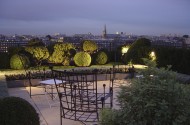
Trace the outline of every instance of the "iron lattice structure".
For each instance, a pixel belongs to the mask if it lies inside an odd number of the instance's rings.
[[[110,74],[110,80],[111,81],[104,85],[104,81],[99,82],[98,79],[98,75],[103,75],[98,73],[97,71],[90,72],[82,72],[68,71],[64,71],[52,70],[52,71],[54,78],[56,88],[59,96],[60,106],[60,121],[61,125],[62,125],[62,118],[69,119],[82,122],[84,124],[88,122],[97,123],[99,120],[99,114],[101,109],[105,107],[107,108],[111,108],[112,107],[113,99],[113,81],[111,71]],[[55,79],[63,80],[62,84],[57,84]]]

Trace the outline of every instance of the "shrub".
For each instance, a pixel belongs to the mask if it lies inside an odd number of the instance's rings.
[[[121,90],[118,94],[118,100],[120,104],[120,109],[116,111],[117,115],[113,115],[115,112],[109,114],[114,117],[113,120],[116,118],[114,116],[121,119],[113,121],[118,123],[114,125],[126,124],[124,125],[183,125],[188,125],[190,122],[190,108],[189,91],[187,85],[181,84],[177,81],[176,77],[176,73],[171,71],[167,69],[157,69],[155,63],[149,62],[148,60],[148,68],[143,70],[141,73],[143,76],[143,78],[135,79],[132,80],[130,86],[121,86]],[[108,119],[103,121],[109,123],[110,117]]]
[[[16,54],[12,56],[10,60],[10,67],[13,69],[21,69],[28,68],[30,64],[28,57],[24,56],[26,55],[20,55]]]
[[[106,64],[108,60],[108,56],[106,52],[104,51],[99,51],[96,56],[95,59],[95,64],[100,64],[101,65]]]
[[[61,63],[65,66],[69,66],[70,64],[70,59],[67,57],[65,57],[64,61]]]
[[[98,44],[97,46],[96,42],[88,40],[82,42],[82,47],[83,51],[87,52],[92,53],[98,49]]]
[[[164,47],[158,47],[154,48],[156,55],[158,66],[159,67],[167,67],[165,66],[170,65],[172,66],[171,69],[178,72],[186,74],[190,74],[190,65],[189,67],[190,61],[190,50],[188,49],[180,48]]]
[[[8,64],[10,64],[9,61],[10,63],[10,59],[8,53],[0,53],[0,69],[6,69],[10,67],[10,65]]]
[[[7,97],[3,99],[1,99],[0,104],[0,124],[3,125],[40,125],[39,117],[36,111],[32,105],[30,103],[23,99],[18,97]]]
[[[9,55],[12,56],[15,54],[17,54],[23,51],[24,49],[24,47],[19,46],[15,46],[13,47],[9,47],[8,50]]]
[[[69,58],[69,59],[75,55],[75,46],[73,44],[69,43],[58,43],[54,45],[54,48],[53,52],[49,58],[49,62],[58,64],[59,63],[64,63],[67,58]]]
[[[91,56],[86,52],[80,52],[76,53],[76,55],[74,57],[74,61],[77,67],[78,66],[89,66],[91,63]]]
[[[47,59],[49,56],[49,52],[47,48],[42,46],[34,46],[32,47],[26,47],[25,50],[26,52],[30,53],[33,57],[34,60],[36,60],[36,63],[38,66],[41,65],[42,61]]]
[[[149,56],[151,49],[151,43],[149,39],[143,38],[141,38],[139,39],[133,43],[129,49],[128,49],[127,53],[124,54],[123,60],[126,64],[127,63],[130,61],[132,61],[132,63],[143,64],[143,62],[142,58],[149,58]]]

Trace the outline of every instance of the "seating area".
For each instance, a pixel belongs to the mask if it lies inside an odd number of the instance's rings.
[[[64,118],[82,122],[82,123],[86,124],[86,122],[91,122],[95,123],[99,121],[99,113],[101,109],[105,107],[107,108],[111,108],[113,104],[113,80],[110,80],[110,82],[104,83],[104,81],[100,82],[97,79],[98,75],[96,71],[89,73],[85,73],[69,71],[63,71],[53,70],[55,85],[59,96],[60,106],[60,111],[61,109],[60,115],[61,125],[62,125],[62,118]],[[57,79],[61,80],[63,84],[58,84],[56,81]]]
[[[32,75],[28,75],[28,81],[30,86],[25,88],[15,88],[9,89],[10,96],[17,96],[25,99],[31,103],[33,103],[33,106],[38,110],[41,117],[41,121],[44,125],[48,124],[52,125],[57,124],[65,125],[63,124],[77,125],[81,125],[85,124],[87,125],[96,124],[99,122],[100,112],[102,108],[117,108],[116,96],[118,89],[119,91],[118,85],[128,85],[128,80],[124,80],[116,78],[117,74],[116,76],[111,68],[109,72],[101,74],[97,70],[93,70],[93,72],[80,72],[73,70],[52,70],[52,78],[49,78],[42,77],[38,79],[33,79]],[[42,80],[41,78],[46,78]]]

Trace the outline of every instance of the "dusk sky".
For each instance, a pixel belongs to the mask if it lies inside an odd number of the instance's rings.
[[[79,34],[84,34],[90,32],[95,35],[101,35],[105,24],[107,28],[107,32],[110,33],[123,32],[128,34],[147,35],[173,34],[177,34],[181,35],[186,34],[190,35],[190,0],[0,0],[0,34],[30,34],[32,35],[43,34],[41,35],[59,33],[68,35]]]

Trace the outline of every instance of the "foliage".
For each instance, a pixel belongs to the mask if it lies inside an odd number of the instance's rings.
[[[76,53],[76,55],[74,57],[74,61],[77,67],[78,66],[90,66],[91,62],[91,56],[86,52],[80,52]]]
[[[143,64],[142,58],[149,58],[149,54],[151,50],[150,45],[151,47],[151,43],[149,39],[143,38],[141,38],[139,39],[133,43],[129,49],[128,49],[127,53],[124,54],[123,59],[124,62],[127,63],[130,61],[132,61],[132,63],[139,64]]]
[[[25,74],[13,74],[9,75],[5,75],[6,81],[19,80],[23,80],[28,79],[28,76]],[[41,71],[40,73],[38,70],[34,70],[36,71],[32,71],[31,74],[31,78],[34,79],[40,79],[38,78],[44,75],[44,72]],[[45,71],[45,77],[48,78],[52,78],[52,75],[51,71]]]
[[[40,125],[39,117],[36,111],[32,105],[30,103],[23,99],[18,97],[6,97],[0,101],[0,124],[3,125]]]
[[[74,56],[73,53],[75,52],[73,52],[75,49],[74,45],[70,43],[59,43],[54,45],[54,50],[52,54],[49,59],[49,61],[52,63],[57,63],[55,64],[60,63],[61,63],[69,57],[70,58]]]
[[[12,56],[10,60],[10,67],[13,69],[24,69],[29,67],[30,66],[30,62],[27,56],[23,55],[20,55],[16,54]]]
[[[54,45],[56,44],[51,44],[47,46],[47,50],[48,49],[50,55],[52,55],[52,54],[54,51]]]
[[[164,68],[158,69],[155,67],[155,63],[146,60],[147,64],[149,65],[147,69],[143,70],[140,74],[144,76],[138,79],[137,78],[132,80],[130,86],[121,86],[121,90],[118,94],[118,100],[121,108],[117,110],[116,115],[115,112],[109,114],[113,116],[112,120],[116,123],[113,125],[186,125],[190,123],[190,111],[189,88],[187,88],[187,85],[181,84],[177,81],[176,77],[176,73]],[[110,122],[110,115],[108,118],[104,118],[104,122]]]
[[[41,65],[42,61],[47,59],[49,57],[49,53],[47,48],[42,46],[35,46],[31,47],[26,47],[25,50],[26,51],[30,53],[33,57],[33,58],[36,62],[37,65]]]
[[[65,52],[58,51],[54,51],[52,55],[50,56],[48,60],[49,60],[49,62],[57,64],[60,63],[62,63],[64,59],[64,55],[63,57],[64,53]]]
[[[92,53],[98,49],[98,44],[97,46],[96,42],[90,40],[86,40],[82,42],[82,48],[84,52]]]
[[[24,47],[19,46],[17,47],[9,47],[8,50],[9,55],[11,56],[15,54],[17,54],[25,49],[24,48]]]
[[[188,49],[180,48],[164,47],[158,47],[160,48],[156,47],[158,48],[154,48],[157,60],[158,67],[166,67],[168,65],[172,65],[171,69],[178,72],[186,74],[190,74],[190,65],[189,67],[190,61],[190,50]]]
[[[64,66],[69,66],[70,64],[70,60],[67,56],[62,63]]]
[[[10,57],[9,57],[8,53],[6,53],[0,52],[0,69],[6,69],[10,67]]]
[[[105,109],[102,110],[100,114],[100,120],[101,118],[100,125],[121,125],[117,123],[119,122],[117,121],[120,121],[121,117],[119,115],[121,114],[117,111],[119,110],[114,110],[113,108],[113,110],[105,108]]]
[[[106,64],[108,61],[108,56],[106,52],[107,51],[102,51],[104,50],[100,51],[96,54],[95,59],[95,64],[99,64],[102,65]]]

